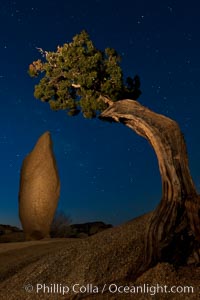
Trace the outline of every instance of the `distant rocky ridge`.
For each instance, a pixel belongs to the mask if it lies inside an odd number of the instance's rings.
[[[82,238],[93,235],[106,229],[114,227],[110,224],[106,224],[103,222],[87,222],[89,223],[78,224],[74,224],[70,225],[70,232],[69,237],[75,237]]]
[[[16,232],[22,232],[22,230],[15,226],[7,225],[0,224],[0,236],[2,235],[11,233]]]
[[[69,238],[85,238],[89,236],[91,236],[100,232],[106,229],[114,227],[110,224],[104,224],[106,223],[99,221],[95,221],[97,222],[90,222],[79,224],[75,224],[69,225],[69,228],[66,233],[66,237]],[[7,225],[0,224],[0,243],[11,242],[20,242],[24,241],[24,235],[23,230],[19,229],[18,227]]]
[[[0,224],[0,243],[11,242],[15,242],[24,241],[24,235],[22,230],[15,226],[7,225]]]

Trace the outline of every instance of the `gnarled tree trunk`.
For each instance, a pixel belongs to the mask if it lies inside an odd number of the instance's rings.
[[[99,117],[102,119],[123,123],[140,135],[147,139],[154,149],[157,156],[162,182],[162,198],[160,203],[154,212],[147,229],[146,235],[145,256],[145,260],[139,270],[139,273],[144,271],[151,266],[160,261],[167,261],[178,265],[191,262],[200,263],[200,197],[198,196],[189,170],[187,152],[184,138],[176,122],[162,115],[155,113],[144,107],[136,101],[127,99],[112,103]]]

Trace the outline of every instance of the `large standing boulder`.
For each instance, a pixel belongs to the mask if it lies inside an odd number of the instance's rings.
[[[36,239],[41,239],[49,236],[50,228],[57,206],[60,193],[60,182],[52,147],[52,140],[49,132],[45,132],[38,140],[32,152],[27,155],[23,162],[21,170],[19,194],[19,216],[22,224],[26,240]]]

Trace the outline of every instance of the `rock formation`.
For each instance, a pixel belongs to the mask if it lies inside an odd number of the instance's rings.
[[[52,141],[49,132],[45,132],[38,140],[32,152],[27,155],[22,164],[20,180],[19,199],[19,214],[26,240],[35,239],[41,239],[49,236],[50,227],[57,205],[60,192],[60,182],[52,147]]]
[[[18,242],[24,241],[24,235],[22,230],[14,226],[8,225],[6,225],[0,224],[0,243]]]
[[[80,224],[74,224],[70,225],[71,231],[69,237],[78,237],[76,238],[83,237],[87,237],[98,233],[109,228],[112,228],[112,225],[110,224],[105,224],[104,222],[100,222],[96,221],[98,222],[91,222]]]

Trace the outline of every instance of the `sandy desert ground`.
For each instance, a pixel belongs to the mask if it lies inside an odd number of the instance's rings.
[[[143,260],[144,236],[144,229],[151,214],[149,213],[124,224],[104,231],[85,239],[52,239],[40,241],[0,244],[0,299],[4,300],[55,299],[97,299],[102,300],[111,299],[139,299],[144,300],[152,299],[153,296],[146,292],[135,294],[131,292],[114,293],[109,290],[111,284],[124,287],[126,286],[131,287],[135,284],[137,286],[148,286],[165,285],[169,288],[173,286],[192,286],[195,292],[185,293],[156,293],[153,299],[170,300],[188,299],[195,300],[200,298],[200,267],[192,267],[183,266],[177,270],[171,265],[167,263],[161,263],[148,270],[133,282],[130,275]],[[76,283],[78,288],[91,286],[98,288],[98,293],[90,290],[83,293],[79,291],[74,292],[72,288]],[[58,289],[56,293],[54,284],[58,284],[58,287],[69,287],[69,291],[64,296]],[[41,290],[37,290],[38,284],[45,285],[54,289],[49,292]],[[105,285],[104,294],[101,293]]]

